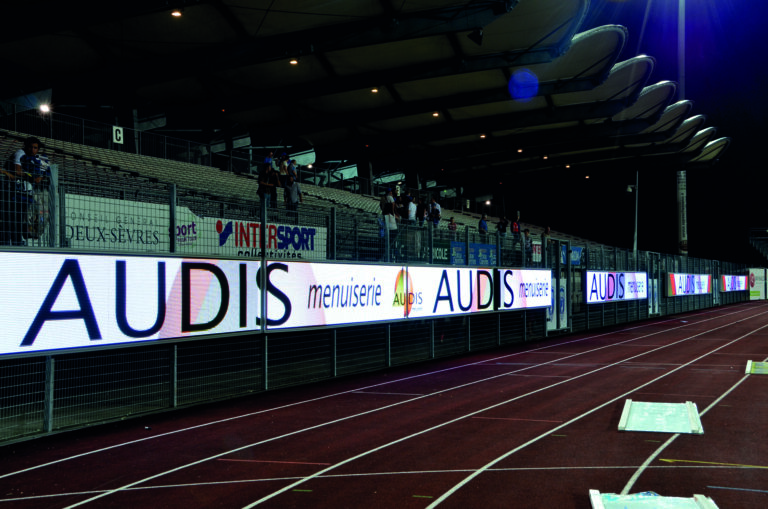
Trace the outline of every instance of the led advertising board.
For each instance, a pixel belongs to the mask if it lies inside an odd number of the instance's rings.
[[[263,276],[268,284],[262,289],[261,263],[256,260],[222,260],[169,257],[28,253],[0,253],[0,280],[2,284],[0,308],[5,324],[0,340],[0,355],[122,344],[214,334],[261,331],[261,296],[266,294],[266,328],[275,329],[359,323],[541,307],[552,305],[551,271],[454,267],[411,267],[270,261]],[[21,272],[18,267],[35,267]],[[503,297],[497,303],[496,292]]]
[[[408,267],[408,278],[410,291],[414,296],[414,302],[408,311],[408,317],[417,318],[426,318],[434,316],[459,314],[492,311],[494,307],[493,269],[485,268],[456,268],[426,267]]]
[[[586,285],[585,294],[587,304],[602,303],[619,301],[648,299],[648,289],[647,274],[643,272],[614,272],[586,271]]]
[[[710,294],[712,289],[712,279],[710,274],[685,274],[669,273],[667,278],[668,292],[668,297],[681,296]]]
[[[421,306],[421,293],[415,290],[404,267],[385,265],[380,266],[366,265],[281,262],[268,262],[267,277],[267,328],[287,328],[360,323],[405,318],[411,306]]]
[[[260,330],[257,312],[259,308],[258,261],[217,260],[127,256],[26,253],[0,253],[0,279],[2,286],[0,305],[4,325],[0,341],[0,354],[17,353],[109,345],[201,335]],[[19,270],[23,266],[32,270]]]
[[[721,275],[720,282],[720,291],[723,292],[746,291],[748,287],[747,286],[747,279],[748,279],[746,275]]]
[[[749,282],[750,300],[764,300],[766,297],[766,268],[749,268]]]
[[[552,275],[550,270],[516,269],[499,269],[496,271],[497,277],[497,309],[502,310],[543,308],[552,306],[553,299],[552,290]]]

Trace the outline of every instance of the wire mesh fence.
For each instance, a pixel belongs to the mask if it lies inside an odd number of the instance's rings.
[[[744,265],[702,259],[593,246],[555,238],[531,239],[524,234],[480,233],[476,228],[444,221],[386,223],[384,216],[345,204],[309,196],[294,208],[278,198],[268,205],[248,189],[251,181],[241,180],[243,192],[217,193],[179,177],[177,184],[131,170],[68,156],[53,161],[49,182],[31,190],[34,205],[20,215],[10,191],[0,195],[5,245],[16,251],[22,246],[76,253],[95,252],[296,261],[480,267],[549,268],[553,291],[551,307],[510,312],[489,310],[481,313],[312,329],[277,330],[112,349],[0,358],[0,441],[8,441],[210,401],[400,365],[545,338],[551,334],[580,331],[747,300],[745,292],[671,298],[665,291],[668,272],[718,275],[744,273]],[[585,304],[584,291],[587,271],[645,271],[656,295],[644,301]],[[95,140],[104,133],[91,133],[82,125],[82,136]],[[164,150],[186,151],[185,147],[164,143]],[[42,223],[37,235],[29,227],[34,222]],[[18,230],[21,241],[17,244],[9,237]],[[555,323],[559,317],[556,307],[567,320]]]

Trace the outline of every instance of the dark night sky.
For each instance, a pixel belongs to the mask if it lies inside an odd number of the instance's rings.
[[[686,43],[685,98],[694,102],[691,116],[701,114],[708,117],[704,127],[717,127],[715,138],[730,137],[733,143],[713,169],[688,172],[688,221],[689,255],[745,262],[752,256],[746,243],[748,226],[768,226],[768,206],[763,205],[760,191],[767,183],[758,153],[765,127],[768,110],[764,96],[768,73],[763,54],[768,7],[762,2],[746,2],[742,0],[687,0],[686,5]],[[580,168],[568,174],[542,176],[525,183],[526,187],[551,184],[553,178],[560,181],[547,200],[531,198],[533,193],[515,193],[513,200],[520,204],[524,221],[549,224],[554,228],[622,247],[632,247],[634,195],[626,193],[627,184],[634,183],[634,173],[617,162],[616,167],[591,175],[588,181],[583,178],[589,169]],[[632,0],[620,1],[596,0],[590,3],[589,11],[580,31],[607,24],[618,24],[628,27],[629,37],[619,61],[641,54],[655,57],[656,65],[649,84],[665,80],[678,81],[677,0],[651,0]],[[639,249],[675,253],[677,248],[676,169],[655,167],[640,169],[640,204]]]

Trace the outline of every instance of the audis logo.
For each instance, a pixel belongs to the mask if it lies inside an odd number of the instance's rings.
[[[406,269],[401,269],[396,278],[394,295],[392,307],[403,307],[403,316],[408,317],[414,306],[421,307],[423,300],[422,293],[414,291],[413,281],[410,275]]]

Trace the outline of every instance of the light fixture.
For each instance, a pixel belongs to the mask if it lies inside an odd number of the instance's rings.
[[[491,201],[489,200],[488,200],[484,203],[489,206],[491,205]]]
[[[432,115],[433,117],[437,117],[439,116],[439,112],[433,112]]]
[[[522,150],[521,148],[517,150],[518,153],[522,153],[523,152],[523,148]]]
[[[481,46],[483,42],[483,30],[478,28],[469,33],[467,37],[473,42],[479,46]]]
[[[568,165],[567,163],[565,166],[566,169],[569,169],[570,167],[569,163]]]
[[[372,91],[370,92],[375,94],[379,92],[380,91],[376,88],[372,88],[371,90]]]
[[[547,154],[546,156],[545,154],[543,157],[543,160],[547,160],[548,158]]]
[[[176,18],[180,18],[182,15],[182,11],[178,9],[173,9],[175,10],[171,11],[171,16]]]
[[[41,104],[39,107],[40,112],[43,113],[49,113],[51,110],[49,105],[47,104]]]
[[[481,134],[480,137],[481,139],[485,139],[486,137],[486,135],[485,134]]]
[[[589,179],[590,178],[588,174],[587,176],[586,174],[585,179]]]
[[[299,59],[297,58],[292,58],[289,62],[290,65],[297,65],[299,63]]]

